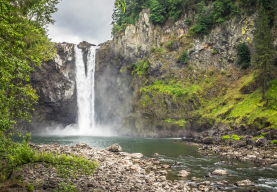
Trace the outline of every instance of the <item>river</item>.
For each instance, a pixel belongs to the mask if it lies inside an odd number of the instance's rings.
[[[260,166],[251,162],[238,162],[240,161],[222,159],[216,156],[205,157],[194,152],[198,147],[188,145],[182,142],[174,142],[179,139],[140,138],[122,137],[108,137],[76,136],[32,136],[31,142],[38,144],[49,144],[58,143],[61,145],[66,145],[71,146],[78,143],[85,143],[94,148],[105,148],[114,143],[119,143],[124,152],[133,153],[142,153],[145,158],[153,158],[153,153],[159,153],[158,159],[164,164],[168,164],[172,165],[176,162],[180,162],[181,166],[172,166],[166,179],[173,180],[181,179],[176,176],[180,170],[188,170],[192,173],[187,178],[189,181],[193,176],[202,179],[206,179],[212,182],[212,185],[217,186],[216,182],[221,181],[227,181],[230,185],[223,185],[221,190],[230,191],[234,190],[239,191],[245,191],[246,189],[236,187],[233,184],[237,181],[249,179],[256,184],[255,189],[264,192],[271,192],[277,191],[277,168]],[[220,168],[221,169],[226,169],[228,174],[227,176],[220,176],[212,175],[212,177],[205,177],[213,171]],[[233,162],[235,165],[224,164],[220,162],[221,160]],[[196,186],[196,182],[191,182],[191,184]]]

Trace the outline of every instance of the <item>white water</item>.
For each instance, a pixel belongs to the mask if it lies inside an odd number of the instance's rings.
[[[81,49],[77,48],[76,44],[74,48],[75,54],[76,77],[77,97],[78,113],[78,117],[77,124],[73,124],[66,127],[65,128],[61,127],[56,127],[54,131],[52,128],[47,129],[45,134],[51,135],[72,136],[80,135],[87,136],[115,136],[108,128],[101,127],[97,127],[95,120],[95,59],[96,51],[97,47],[90,47],[87,57],[87,73],[86,73],[84,60],[83,59],[83,54]]]
[[[94,100],[95,96],[94,89],[94,85],[95,63],[95,47],[91,47],[88,53],[87,64],[87,73],[86,75],[85,69],[85,65],[83,59],[83,55],[82,51],[75,46],[76,77],[77,93],[78,116],[78,130],[80,134],[85,134],[89,132],[93,129],[95,128],[95,117]]]

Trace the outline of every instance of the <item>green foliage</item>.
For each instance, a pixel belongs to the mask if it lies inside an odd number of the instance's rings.
[[[35,190],[34,185],[34,184],[27,183],[27,187],[26,185],[28,191],[32,191],[31,192]]]
[[[149,66],[148,61],[143,60],[139,60],[137,64],[133,63],[132,66],[133,70],[133,74],[135,71],[138,75],[139,76],[140,76],[144,73],[149,69]]]
[[[247,68],[250,66],[251,57],[250,55],[250,51],[248,47],[245,42],[244,43],[240,43],[237,47],[238,63],[242,65],[242,68],[246,69]]]
[[[78,192],[78,191],[75,187],[75,186],[69,183],[62,182],[59,186],[58,188],[54,189],[54,192]]]
[[[178,120],[169,118],[164,120],[165,122],[177,125],[180,127],[185,127],[187,122],[186,121],[185,119],[180,119]]]
[[[122,10],[123,14],[125,12],[126,4],[125,0],[116,0],[115,3],[115,7],[116,7],[121,10]]]
[[[154,24],[160,24],[164,23],[166,19],[164,15],[166,14],[166,11],[165,10],[159,2],[160,1],[154,0],[150,0],[150,12],[151,10],[150,18]]]
[[[262,136],[254,137],[253,140],[255,140],[260,138],[264,138],[264,136],[260,135]]]
[[[217,49],[213,49],[211,53],[214,55],[218,53]]]
[[[223,75],[225,75],[227,73],[223,70],[222,70],[219,72]]]
[[[221,138],[224,140],[229,140],[230,138],[230,136],[228,135],[226,135]]]
[[[213,15],[213,21],[216,23],[221,23],[225,21],[228,17],[235,15],[239,13],[238,7],[234,4],[232,0],[216,0],[214,3],[213,1],[211,15]]]
[[[265,99],[265,95],[267,84],[269,80],[269,78],[274,70],[275,52],[273,44],[273,37],[270,28],[269,24],[266,21],[266,13],[263,7],[262,6],[259,10],[256,27],[254,39],[253,39],[255,51],[254,53],[253,60],[254,64],[256,65],[259,70],[258,69],[257,80],[262,83],[263,91],[263,99]]]
[[[213,76],[214,72],[215,71],[210,70],[209,72],[210,76]]]
[[[30,85],[30,74],[33,70],[33,66],[39,66],[42,61],[47,61],[53,58],[56,53],[55,48],[46,35],[46,24],[54,23],[50,15],[56,11],[55,4],[59,3],[57,0],[45,1],[40,0],[36,1],[22,1],[18,4],[11,1],[1,0],[0,25],[0,29],[1,33],[0,38],[0,132],[4,132],[6,136],[11,133],[13,126],[16,122],[16,119],[20,118],[29,120],[31,117],[29,112],[32,110],[32,104],[36,102],[38,99],[36,92]]]
[[[187,64],[188,62],[188,58],[189,60],[188,56],[189,58],[188,52],[184,50],[184,52],[183,50],[179,58],[179,59],[182,63]]]
[[[232,135],[232,140],[240,140],[240,137],[236,135]]]
[[[190,26],[192,22],[191,21],[188,17],[186,20],[186,24],[189,26]]]
[[[265,133],[261,133],[261,136],[265,136]]]
[[[25,164],[29,164],[38,162],[43,163],[48,163],[58,168],[56,169],[58,176],[68,179],[69,175],[77,176],[77,174],[92,175],[97,165],[96,161],[91,161],[81,156],[77,156],[71,155],[67,156],[64,154],[59,155],[57,154],[42,152],[38,152],[32,149],[28,144],[26,138],[22,144],[11,142],[11,140],[3,139],[0,142],[0,150],[1,154],[0,159],[5,159],[6,163],[5,162],[5,167],[2,168],[1,172],[8,176],[15,170]]]
[[[190,65],[188,66],[189,70],[192,70],[192,66]]]
[[[168,49],[172,49],[173,47],[173,41],[171,39],[170,41],[166,43],[166,46]]]
[[[277,144],[277,140],[275,139],[270,142],[273,144]]]
[[[212,15],[208,15],[206,16],[200,17],[191,29],[193,32],[203,37],[204,35],[208,34],[210,29],[212,28],[213,24],[213,17]]]

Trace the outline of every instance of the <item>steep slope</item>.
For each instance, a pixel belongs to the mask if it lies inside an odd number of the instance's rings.
[[[239,127],[244,124],[248,129],[277,128],[276,94],[277,90],[277,79],[272,80],[267,91],[268,101],[261,101],[261,90],[254,77],[255,72],[254,67],[244,70],[238,60],[237,46],[245,42],[252,54],[253,50],[253,39],[257,9],[253,8],[220,24],[215,25],[207,35],[198,37],[194,34],[187,22],[188,18],[194,25],[197,12],[188,11],[176,22],[168,21],[162,25],[154,25],[150,19],[150,11],[146,9],[142,10],[135,25],[128,25],[124,34],[120,32],[115,34],[113,40],[100,45],[96,58],[96,99],[98,119],[101,124],[111,125],[117,128],[121,133],[129,135],[152,136],[182,136],[191,131],[201,131],[215,126],[219,126],[225,129]],[[275,28],[271,29],[275,36],[274,46],[277,52],[277,37]],[[185,65],[181,57],[189,61]],[[188,53],[187,58],[183,51]],[[212,6],[208,4],[207,9]]]
[[[75,71],[74,45],[69,43],[60,43],[55,45],[57,52],[57,56],[52,60],[41,64],[41,67],[36,67],[34,71],[31,75],[31,81],[32,87],[36,89],[39,99],[38,103],[34,105],[34,110],[32,114],[32,118],[30,123],[23,121],[18,122],[17,126],[22,132],[26,131],[34,133],[38,133],[42,130],[46,128],[51,126],[55,127],[58,125],[65,126],[74,123],[76,123],[78,110],[77,105],[77,99]]]

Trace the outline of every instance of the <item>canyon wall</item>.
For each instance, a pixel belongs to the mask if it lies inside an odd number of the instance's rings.
[[[27,131],[34,133],[38,133],[48,127],[65,126],[74,123],[76,123],[78,110],[77,105],[77,94],[76,90],[75,69],[74,49],[74,45],[69,43],[60,43],[54,45],[57,49],[57,53],[56,57],[52,60],[47,62],[42,63],[40,67],[35,67],[35,69],[31,75],[31,83],[33,88],[35,88],[37,93],[39,97],[38,103],[34,105],[34,110],[32,113],[32,118],[30,123],[23,121],[19,121],[17,127],[23,132]]]
[[[276,126],[273,121],[258,118],[250,121],[242,115],[232,114],[239,102],[243,102],[250,94],[255,92],[258,86],[253,81],[253,69],[242,70],[238,61],[237,50],[238,44],[245,42],[253,54],[253,40],[257,10],[250,10],[246,13],[241,13],[239,17],[234,17],[222,24],[216,25],[205,37],[196,37],[191,33],[190,28],[185,22],[188,17],[194,24],[195,12],[184,13],[181,19],[176,22],[168,21],[163,25],[155,25],[149,20],[150,10],[144,9],[140,14],[139,18],[135,25],[130,24],[126,29],[124,34],[115,34],[113,40],[101,44],[96,56],[96,111],[100,124],[107,124],[118,130],[120,134],[130,135],[167,137],[172,136],[182,136],[194,131],[202,131],[213,127],[222,129],[237,128],[244,124],[250,128],[255,128],[257,121],[261,127],[268,122],[267,126]],[[184,49],[189,53],[187,64],[182,63],[179,58]],[[134,63],[139,64],[146,66],[145,70],[139,71],[134,69]],[[277,37],[274,43],[277,52]]]

